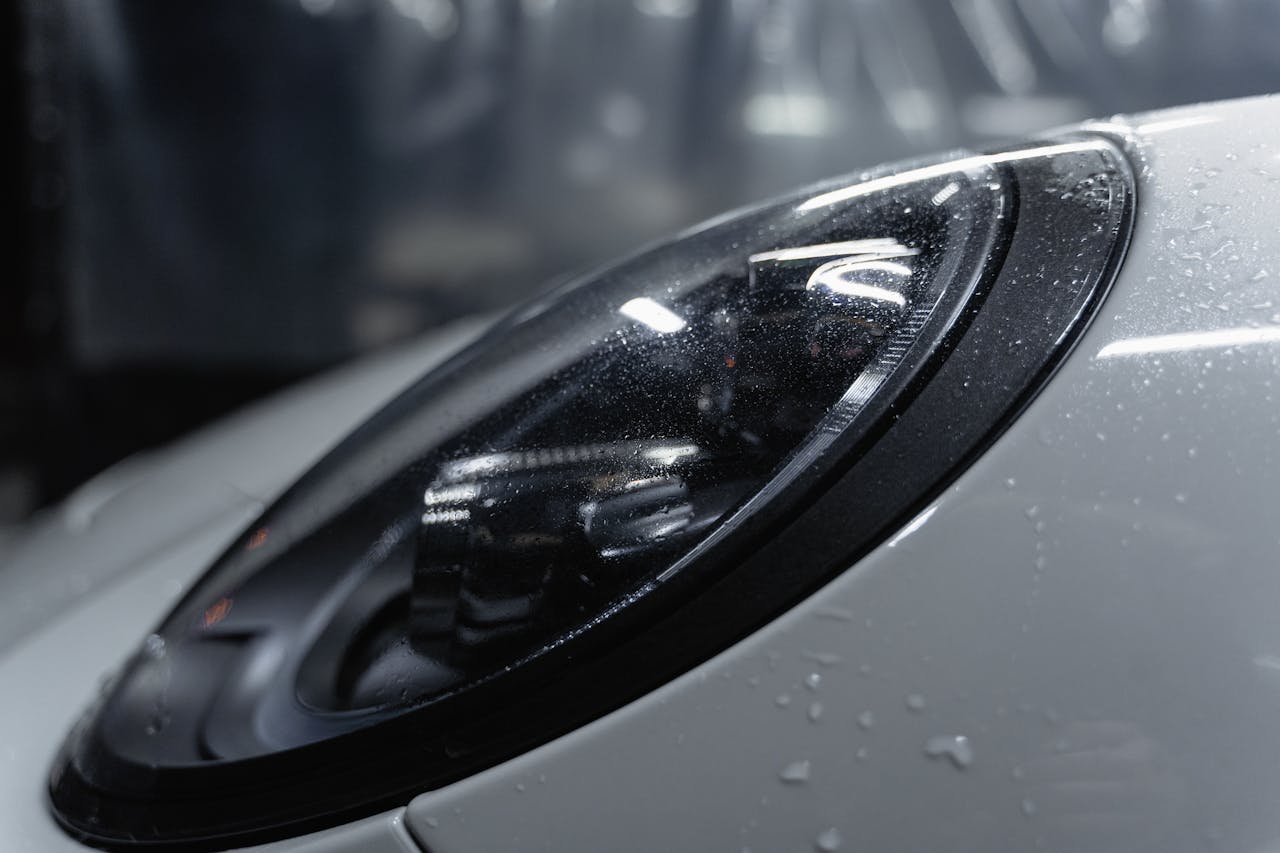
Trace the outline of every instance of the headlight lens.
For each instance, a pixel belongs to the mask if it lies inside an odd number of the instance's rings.
[[[125,845],[130,838],[197,843],[267,837],[368,811],[511,754],[612,706],[730,641],[809,590],[836,565],[803,549],[735,613],[698,617],[695,643],[635,674],[628,689],[603,686],[564,715],[574,677],[622,663],[622,647],[676,630],[662,628],[711,589],[732,589],[744,553],[796,519],[866,459],[969,334],[1016,236],[1054,244],[1066,267],[1040,270],[1045,296],[1015,295],[1044,325],[1032,364],[1021,354],[986,353],[993,377],[1016,363],[1025,376],[1001,398],[1001,418],[1053,358],[1096,294],[1122,240],[1131,187],[1121,159],[1104,140],[1080,139],[835,182],[708,225],[532,303],[394,401],[305,476],[225,553],[126,666],[114,688],[70,740],[52,781],[56,813],[88,840]],[[861,485],[899,515],[927,495],[905,474],[899,485]],[[995,424],[959,411],[932,429],[984,439]],[[933,489],[958,463],[944,453],[936,460],[906,459]],[[871,545],[884,523],[853,538],[834,536],[845,556]],[[1067,248],[1050,221],[1054,211],[1083,229]]]

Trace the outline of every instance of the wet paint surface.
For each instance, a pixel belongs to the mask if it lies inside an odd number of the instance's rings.
[[[904,532],[787,616],[677,682],[551,745],[410,804],[410,817],[433,850],[446,853],[478,849],[865,849],[1264,850],[1280,841],[1280,737],[1273,722],[1280,710],[1280,644],[1277,500],[1280,422],[1272,381],[1280,371],[1280,298],[1275,291],[1280,251],[1271,213],[1280,183],[1280,149],[1272,141],[1277,101],[1260,100],[1142,119],[1138,229],[1125,267],[1101,314],[1048,389],[980,461]],[[511,779],[546,778],[519,800],[508,793]],[[827,660],[815,692],[807,683],[817,651]],[[807,713],[815,699],[823,706],[819,725]],[[800,761],[804,782],[784,778]]]

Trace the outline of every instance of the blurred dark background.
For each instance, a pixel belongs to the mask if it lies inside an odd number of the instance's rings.
[[[1093,116],[1280,90],[1280,2],[1185,0],[312,0],[221,3],[160,0],[24,0],[6,8],[11,55],[6,91],[12,137],[6,213],[13,263],[0,291],[0,524],[19,519],[118,459],[172,437],[305,375],[471,313],[498,310],[553,277],[597,262],[720,211],[812,180],[888,160],[1011,136]]]

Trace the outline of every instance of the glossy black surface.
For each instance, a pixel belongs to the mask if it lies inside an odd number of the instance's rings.
[[[52,785],[59,818],[98,843],[125,844],[125,836],[202,843],[278,835],[372,811],[501,759],[620,704],[713,653],[789,605],[866,548],[955,471],[1044,376],[1108,276],[1126,234],[1130,187],[1124,164],[1106,142],[1071,142],[866,177],[853,187],[834,183],[697,231],[530,306],[388,408],[309,474],[237,543],[148,642],[99,710],[72,740]]]

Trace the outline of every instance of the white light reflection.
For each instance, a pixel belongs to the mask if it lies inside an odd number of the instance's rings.
[[[913,519],[901,530],[896,534],[886,543],[889,548],[894,547],[907,537],[914,533],[921,527],[935,514],[939,507],[935,504],[925,510]]]
[[[970,171],[991,165],[1063,154],[1096,151],[1102,147],[1102,143],[1094,141],[1077,142],[1048,145],[1036,148],[963,158],[866,181],[862,183],[818,195],[800,204],[796,210],[801,213],[932,178]]]
[[[426,490],[424,496],[424,503],[427,507],[459,503],[474,500],[479,496],[480,488],[478,484],[467,483],[458,485],[433,487]]]
[[[637,297],[626,302],[619,309],[620,313],[662,334],[670,334],[686,328],[687,324],[685,320],[666,307],[647,297]]]
[[[1214,116],[1202,115],[1156,121],[1138,125],[1136,129],[1140,134],[1149,135],[1186,128],[1216,123],[1220,122],[1220,117]]]
[[[892,261],[858,261],[838,260],[823,265],[813,272],[806,284],[806,290],[823,289],[845,296],[860,297],[891,304],[900,308],[906,308],[906,300],[904,295],[891,289],[860,281],[850,280],[846,277],[865,271],[876,277],[883,273],[905,278],[910,277],[912,273],[910,266]]]
[[[748,259],[750,264],[799,260],[807,260],[837,256],[860,255],[876,255],[890,257],[918,255],[918,250],[904,246],[893,238],[869,238],[864,239],[795,247],[753,254]]]
[[[1192,332],[1127,339],[1113,342],[1103,347],[1095,357],[1102,359],[1127,356],[1193,351],[1280,342],[1280,325],[1257,328],[1232,328],[1201,332]]]
[[[673,465],[682,460],[699,455],[699,449],[696,445],[687,444],[683,445],[669,445],[646,449],[643,454],[646,459],[666,466]]]
[[[959,184],[953,181],[948,183],[945,187],[933,195],[930,203],[934,206],[941,206],[958,192],[960,188]]]
[[[469,509],[451,509],[447,510],[428,511],[421,516],[421,523],[426,526],[437,525],[451,525],[470,521],[471,514]]]

